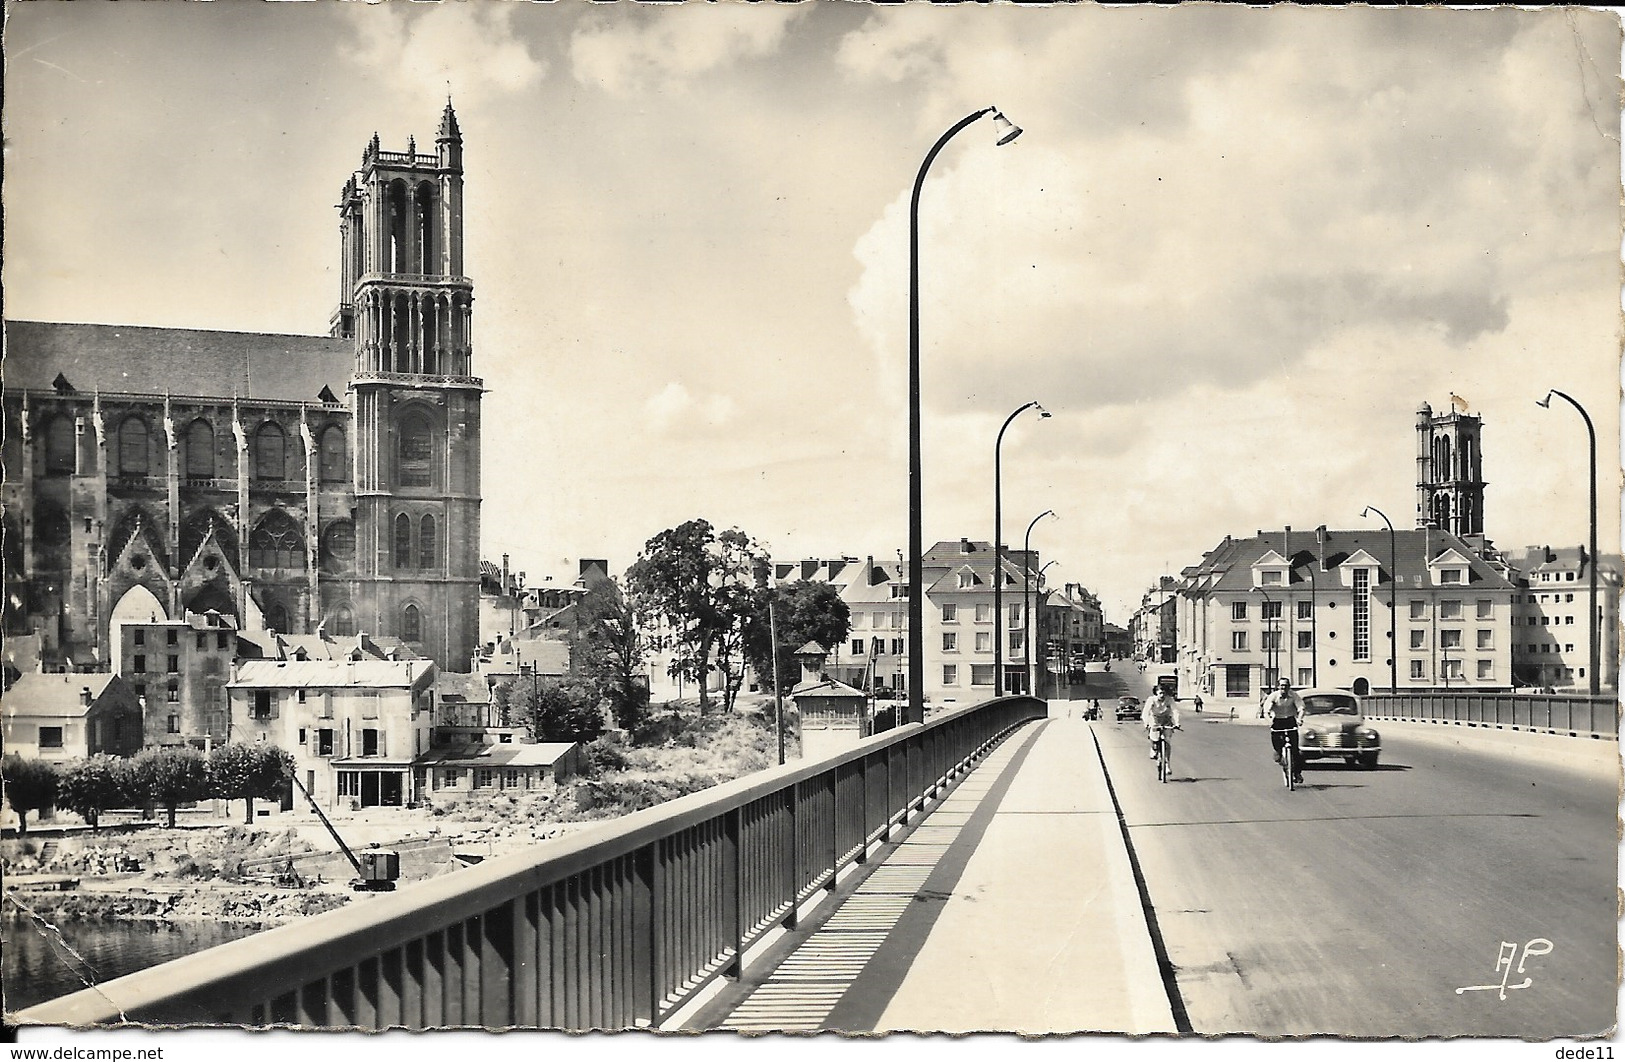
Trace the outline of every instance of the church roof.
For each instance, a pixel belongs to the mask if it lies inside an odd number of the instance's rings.
[[[324,336],[287,335],[158,327],[7,320],[5,324],[4,378],[9,389],[50,390],[61,376],[77,393],[127,393],[305,402],[317,402],[324,387],[334,396],[343,395],[354,368],[353,342]]]

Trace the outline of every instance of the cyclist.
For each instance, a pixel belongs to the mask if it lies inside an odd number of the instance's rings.
[[[1294,783],[1302,783],[1302,761],[1298,753],[1298,729],[1302,722],[1304,707],[1302,700],[1292,688],[1288,679],[1284,677],[1279,680],[1278,689],[1265,700],[1264,712],[1270,716],[1271,740],[1275,761],[1280,764],[1284,746],[1291,746]]]
[[[1179,718],[1176,699],[1166,687],[1158,686],[1144,704],[1142,710],[1142,722],[1145,728],[1150,745],[1149,751],[1151,760],[1156,758],[1158,734],[1154,727],[1164,727],[1179,728]],[[1171,760],[1171,740],[1169,750]]]

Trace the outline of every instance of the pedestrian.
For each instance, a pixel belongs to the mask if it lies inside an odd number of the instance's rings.
[[[1201,713],[1203,710],[1203,698],[1198,694],[1193,697],[1194,708],[1197,713]]]

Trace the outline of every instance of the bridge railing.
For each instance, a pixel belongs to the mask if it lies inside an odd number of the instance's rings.
[[[1373,693],[1362,698],[1365,714],[1374,719],[1462,724],[1618,739],[1618,701],[1614,696],[1552,695],[1501,693],[1436,692],[1387,694]]]
[[[912,815],[1014,727],[1046,714],[1042,700],[1004,697],[875,736],[827,759],[771,769],[392,893],[362,895],[342,909],[232,942],[42,1004],[13,1015],[17,1024],[216,1024],[415,1029],[445,1027],[611,1029],[658,1025],[718,977],[739,974],[743,952],[779,927],[794,928],[799,908]]]

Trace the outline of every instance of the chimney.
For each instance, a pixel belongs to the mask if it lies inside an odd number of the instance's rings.
[[[1289,546],[1291,527],[1290,525],[1285,525],[1283,531],[1283,546],[1282,550],[1283,556],[1290,560],[1291,555]]]
[[[1327,526],[1324,524],[1318,526],[1316,530],[1319,559],[1319,570],[1323,572],[1326,570],[1326,556]]]
[[[960,545],[960,552],[963,554],[969,554],[973,552],[971,544],[968,538],[962,537]]]
[[[871,586],[876,585],[879,581],[876,576],[873,555],[867,555],[865,559],[864,578],[865,576],[865,585]]]
[[[93,699],[89,687],[82,687],[80,698],[82,706],[87,707],[91,706]]]
[[[510,558],[509,554],[505,552],[502,556],[501,579],[499,591],[503,594],[508,594],[510,587]]]

